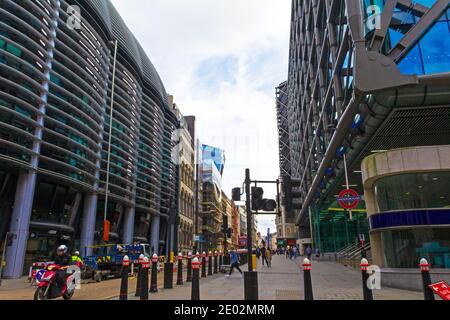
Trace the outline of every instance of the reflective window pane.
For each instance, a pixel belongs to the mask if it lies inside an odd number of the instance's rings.
[[[378,207],[380,212],[399,210],[422,208],[441,208],[450,207],[450,172],[433,172],[431,173],[420,173],[404,174],[381,178],[374,185],[374,190]]]

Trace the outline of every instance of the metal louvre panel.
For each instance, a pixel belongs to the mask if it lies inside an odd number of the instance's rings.
[[[26,167],[65,184],[69,183],[79,190],[98,191],[103,195],[106,175],[106,164],[109,134],[109,112],[111,91],[113,54],[111,40],[117,39],[119,44],[115,85],[111,155],[110,197],[115,201],[152,214],[159,214],[163,196],[167,199],[173,198],[176,191],[176,169],[170,158],[170,152],[172,148],[171,135],[178,125],[176,117],[168,108],[166,92],[157,72],[141,47],[108,0],[63,0],[59,1],[35,0],[17,1],[5,0],[0,3],[0,161],[16,169]],[[71,30],[67,24],[69,17],[67,10],[70,5],[80,5],[82,17],[81,29]]]

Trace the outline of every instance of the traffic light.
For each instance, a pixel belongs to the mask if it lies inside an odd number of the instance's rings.
[[[292,189],[300,187],[300,179],[294,179],[289,176],[284,176],[282,180],[282,188],[283,192],[282,201],[281,201],[285,208],[287,215],[291,215],[294,211],[292,210],[301,209],[302,205],[299,201],[299,197],[301,196],[301,192]]]
[[[232,191],[232,200],[235,201],[241,201],[241,194],[240,190],[241,191],[239,187],[235,188],[233,188]]]
[[[226,215],[223,215],[223,219],[222,228],[221,227],[222,231],[222,232],[226,233],[228,229],[228,215],[224,214]]]
[[[275,200],[269,199],[263,199],[263,202],[262,211],[275,211],[277,204]]]
[[[232,228],[228,228],[226,232],[227,233],[227,237],[230,238],[231,238],[232,232]]]
[[[9,247],[10,245],[11,247],[13,243],[13,239],[15,238],[15,235],[12,233],[7,233],[6,245]]]
[[[252,210],[262,210],[263,206],[263,192],[264,194],[263,188],[257,187],[252,187],[251,190],[251,204]]]

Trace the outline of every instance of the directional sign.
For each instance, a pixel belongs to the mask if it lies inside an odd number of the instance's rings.
[[[337,200],[340,205],[345,209],[352,209],[356,208],[358,204],[361,199],[361,197],[355,190],[351,189],[343,189],[339,194]]]
[[[444,300],[450,300],[450,287],[445,281],[441,281],[430,285],[429,286],[433,291],[433,292],[437,294]]]

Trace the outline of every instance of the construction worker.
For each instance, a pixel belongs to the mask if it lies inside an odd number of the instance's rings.
[[[78,265],[76,266],[81,267],[83,264],[83,262],[81,258],[80,257],[80,253],[79,251],[75,251],[72,256],[71,258],[72,264],[73,265]]]

